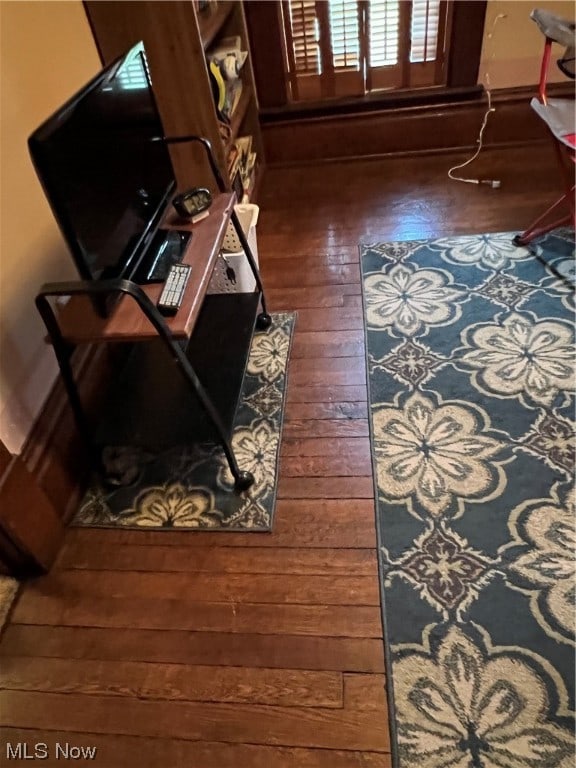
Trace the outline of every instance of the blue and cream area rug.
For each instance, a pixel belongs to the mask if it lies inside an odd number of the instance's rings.
[[[243,492],[234,491],[233,478],[221,448],[212,444],[196,445],[179,445],[161,452],[129,451],[125,454],[117,449],[116,463],[135,475],[133,480],[118,487],[105,486],[96,482],[91,486],[81,504],[73,522],[76,526],[174,530],[198,529],[263,532],[271,530],[276,498],[279,456],[287,380],[287,370],[296,315],[292,313],[274,313],[270,327],[264,331],[257,331],[253,336],[232,436],[232,446],[240,468],[252,472],[255,478],[254,486]]]
[[[573,768],[574,760],[575,595],[574,438],[574,293],[526,249],[514,247],[510,233],[361,246],[373,462],[376,487],[381,583],[397,764],[402,768]],[[575,251],[572,233],[550,235],[548,257],[568,270]]]

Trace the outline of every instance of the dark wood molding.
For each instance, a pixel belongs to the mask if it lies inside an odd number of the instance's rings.
[[[451,102],[345,114],[276,121],[262,124],[267,160],[270,165],[286,165],[305,162],[373,156],[401,155],[475,148],[481,123],[486,110],[486,99],[471,101]],[[509,89],[494,92],[492,100],[496,111],[490,118],[484,139],[486,146],[510,146],[547,140],[546,127],[530,107],[530,100],[534,93],[534,87]],[[554,93],[566,95],[571,84],[554,87]]]
[[[20,456],[11,456],[7,462],[2,461],[3,471],[0,477],[0,571],[18,577],[28,576],[47,571],[54,560],[63,539],[64,527],[62,520],[45,494],[27,469]],[[2,451],[6,455],[5,445]]]
[[[19,455],[11,455],[4,445],[0,443],[0,572],[18,576],[26,576],[48,570],[57,553],[63,537],[65,524],[73,513],[82,493],[89,468],[87,457],[78,435],[62,382],[58,377]],[[107,348],[83,346],[73,358],[73,369],[81,397],[89,413],[93,412],[110,371],[112,361],[122,350],[109,353]]]
[[[89,468],[87,456],[78,434],[62,381],[58,378],[25,443],[20,456],[26,468],[61,518],[65,523],[74,512],[84,488]],[[109,346],[85,346],[78,349],[73,359],[74,373],[82,400],[88,413],[95,412],[100,393],[104,390],[106,380],[110,374],[114,354],[122,353],[120,349],[116,351]]]
[[[8,576],[17,576],[25,572],[25,567],[22,562],[22,557],[18,550],[12,541],[0,529],[0,574]]]
[[[6,575],[11,575],[17,572],[21,556],[13,542],[4,533],[0,523],[0,573]],[[0,439],[0,502],[4,503],[2,499],[2,486],[1,479],[5,477],[10,469],[13,460],[13,456],[8,450],[4,443]],[[0,517],[4,507],[0,506]]]
[[[477,83],[484,31],[487,2],[483,0],[454,0],[452,13],[447,71],[447,86],[452,87],[461,87],[473,85]]]
[[[293,121],[314,117],[341,116],[347,114],[356,114],[408,107],[442,105],[464,101],[482,100],[484,89],[480,84],[468,87],[456,88],[437,87],[422,89],[411,89],[369,93],[364,96],[318,101],[296,102],[280,107],[260,110],[261,123],[271,123],[289,120]]]
[[[280,3],[276,0],[272,2],[262,2],[262,0],[247,0],[243,2],[250,45],[251,58],[255,79],[259,105],[260,109],[280,107],[287,103],[286,77],[284,70],[282,30]]]

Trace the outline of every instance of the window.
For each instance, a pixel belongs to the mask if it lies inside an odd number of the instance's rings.
[[[447,0],[283,0],[282,9],[286,49],[286,70],[292,101],[318,100],[334,97],[356,96],[379,90],[403,88],[418,88],[446,84],[446,44],[451,5]]]

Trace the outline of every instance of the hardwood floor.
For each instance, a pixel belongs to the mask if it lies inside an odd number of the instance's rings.
[[[480,232],[522,229],[555,193],[552,154],[539,148],[485,151],[473,172],[503,181],[499,190],[447,181],[446,171],[461,155],[365,161],[268,170],[262,192],[258,242],[262,271],[271,310],[299,310],[290,369],[275,530],[269,534],[148,532],[71,529],[53,573],[25,585],[0,643],[2,679],[0,755],[6,756],[6,742],[48,743],[51,757],[42,764],[57,765],[55,743],[98,748],[94,762],[104,768],[175,766],[212,768],[387,768],[391,766],[367,415],[358,243]]]

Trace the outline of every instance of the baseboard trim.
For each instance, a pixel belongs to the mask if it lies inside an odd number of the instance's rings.
[[[352,97],[319,101],[296,102],[277,107],[262,108],[259,113],[261,122],[266,124],[287,121],[295,121],[318,117],[339,117],[345,114],[355,114],[402,108],[424,106],[482,100],[484,92],[483,86],[453,88],[438,87],[407,91],[402,90],[379,92],[360,97]]]
[[[90,468],[87,455],[77,430],[62,381],[58,377],[24,445],[20,456],[26,468],[65,524],[73,514],[83,492]],[[80,396],[88,413],[94,410],[98,392],[103,391],[105,381],[110,371],[110,356],[106,347],[90,345],[77,349],[73,356],[72,365]]]
[[[12,456],[0,478],[0,572],[20,578],[36,575],[48,571],[58,553],[64,534],[64,526],[63,521],[46,495],[31,475],[20,456]]]
[[[464,150],[476,147],[479,129],[487,107],[486,99],[472,101],[467,100],[454,103],[434,104],[384,109],[376,111],[305,117],[263,123],[262,130],[267,166],[284,166],[319,161],[407,155]],[[547,140],[547,129],[530,107],[530,99],[534,94],[534,88],[516,88],[497,91],[492,95],[492,105],[496,111],[490,117],[484,138],[485,146],[496,147],[516,146],[536,143]],[[552,95],[567,95],[573,93],[563,83],[551,89]]]
[[[352,163],[360,161],[381,160],[389,158],[416,157],[422,157],[444,155],[452,155],[457,152],[461,153],[472,152],[476,150],[476,144],[471,144],[467,146],[454,146],[414,150],[382,152],[372,154],[348,155],[341,157],[327,157],[296,161],[290,160],[270,163],[266,166],[275,169],[289,168],[297,165],[301,167],[338,163]],[[491,148],[508,149],[543,146],[549,143],[549,137],[532,140],[503,142]]]

